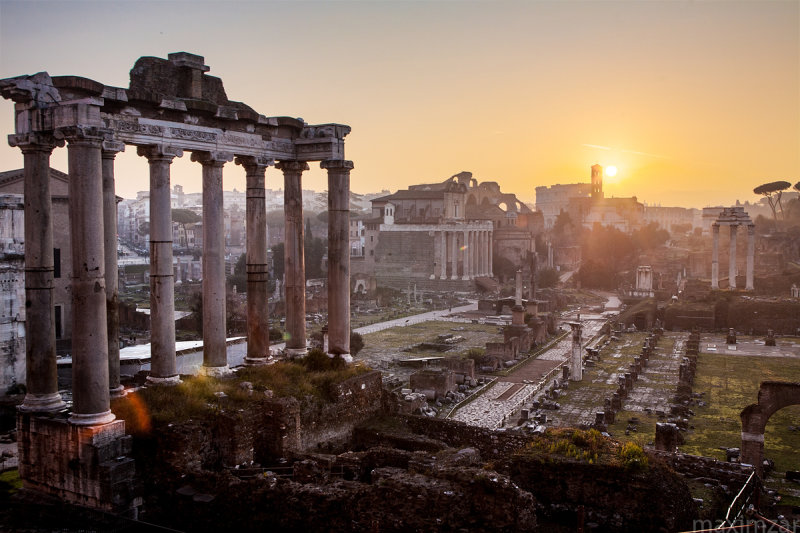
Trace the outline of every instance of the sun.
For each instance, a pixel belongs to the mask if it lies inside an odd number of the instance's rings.
[[[605,168],[605,175],[611,177],[612,177],[616,176],[617,172],[617,168],[614,166],[609,166]]]

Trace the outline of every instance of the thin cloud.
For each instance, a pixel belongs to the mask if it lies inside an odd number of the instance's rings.
[[[583,143],[582,146],[599,149],[606,150],[611,150],[611,148],[609,147],[598,145],[591,144],[587,144]]]
[[[623,153],[629,153],[633,154],[640,155],[657,158],[669,159],[669,157],[667,156],[638,151],[626,150],[622,150]]]

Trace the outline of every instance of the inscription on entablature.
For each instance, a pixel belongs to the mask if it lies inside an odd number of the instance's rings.
[[[117,121],[112,121],[110,127],[114,129],[115,131],[123,133],[136,133],[148,135],[163,135],[164,131],[163,127],[150,124],[142,124],[137,122]]]
[[[178,128],[170,127],[170,135],[174,138],[185,140],[208,142],[216,142],[217,138],[217,134],[212,132],[208,132]]]
[[[258,148],[263,147],[264,141],[258,137],[238,135],[230,133],[223,133],[222,135],[221,142],[243,146],[257,147]]]
[[[322,152],[331,152],[331,143],[315,143],[313,144],[297,144],[297,150],[298,154],[302,153],[304,154]]]

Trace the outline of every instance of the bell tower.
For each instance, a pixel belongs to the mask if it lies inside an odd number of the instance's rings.
[[[593,200],[596,200],[604,198],[604,195],[602,190],[603,174],[603,168],[600,164],[596,164],[591,167],[591,196]]]

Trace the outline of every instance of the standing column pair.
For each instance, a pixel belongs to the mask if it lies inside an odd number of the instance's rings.
[[[71,280],[73,325],[72,336],[73,378],[73,408],[70,422],[79,425],[99,425],[113,421],[115,417],[110,409],[108,343],[106,308],[102,165],[101,152],[107,132],[99,128],[78,126],[60,130],[69,143],[68,150],[71,249],[72,253],[72,276]]]

